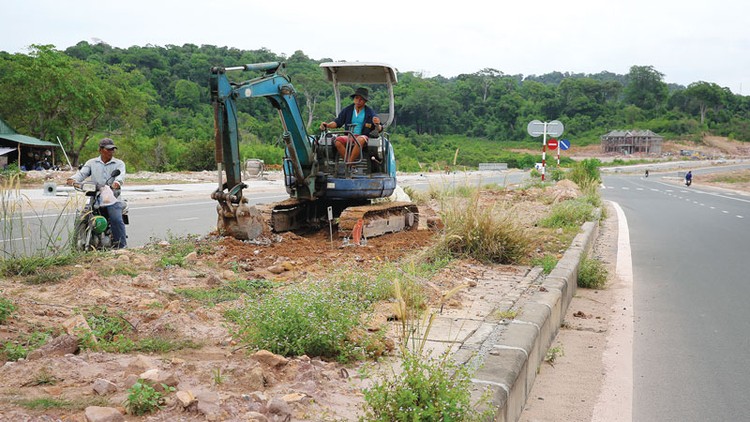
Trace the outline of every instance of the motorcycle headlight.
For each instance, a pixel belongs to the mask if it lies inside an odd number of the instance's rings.
[[[81,185],[81,189],[85,192],[95,192],[97,191],[97,187],[95,182],[83,182]]]

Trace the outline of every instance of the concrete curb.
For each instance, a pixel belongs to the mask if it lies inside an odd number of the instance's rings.
[[[577,235],[552,272],[545,277],[539,272],[535,273],[538,289],[523,303],[517,316],[507,324],[495,324],[494,329],[477,331],[475,335],[483,338],[469,338],[455,354],[456,359],[477,369],[473,381],[478,394],[489,387],[491,405],[495,410],[495,422],[514,422],[519,419],[536,377],[537,370],[557,334],[577,288],[577,279],[580,262],[589,252],[598,233],[600,213],[598,211],[594,221],[585,223],[582,227],[582,232]],[[477,344],[481,345],[477,351]]]

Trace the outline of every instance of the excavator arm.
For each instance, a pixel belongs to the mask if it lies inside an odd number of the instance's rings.
[[[243,196],[243,189],[247,187],[241,180],[243,163],[239,151],[239,135],[237,117],[236,100],[259,97],[265,97],[278,112],[283,128],[283,136],[291,172],[294,176],[296,197],[300,199],[311,199],[315,197],[315,175],[317,171],[317,163],[315,159],[314,139],[307,134],[295,96],[295,90],[287,76],[279,73],[284,67],[283,63],[270,62],[232,67],[215,67],[211,69],[210,82],[211,99],[214,115],[215,158],[219,177],[219,188],[211,195],[218,203],[217,210],[219,214],[219,230],[241,239],[251,239],[260,235],[264,225],[259,211],[247,205],[247,200]],[[263,75],[241,83],[231,82],[226,73],[235,71],[262,71]]]

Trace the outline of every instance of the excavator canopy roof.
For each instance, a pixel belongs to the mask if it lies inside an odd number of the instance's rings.
[[[363,84],[397,84],[396,69],[387,64],[379,63],[357,62],[328,62],[320,64],[326,75],[328,81],[332,82],[352,84],[362,83]]]
[[[379,63],[357,62],[329,62],[319,64],[324,72],[328,81],[332,82],[335,96],[336,106],[336,114],[338,115],[342,108],[339,84],[385,84],[387,87],[389,104],[388,105],[388,111],[379,110],[379,115],[384,126],[388,127],[393,123],[395,114],[395,103],[393,87],[397,82],[396,69],[387,64]]]

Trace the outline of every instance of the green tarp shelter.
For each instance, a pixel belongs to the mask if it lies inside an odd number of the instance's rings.
[[[8,164],[17,163],[29,170],[37,168],[39,163],[46,161],[51,164],[54,163],[54,155],[57,144],[17,133],[16,131],[0,118],[0,169],[5,168]]]

